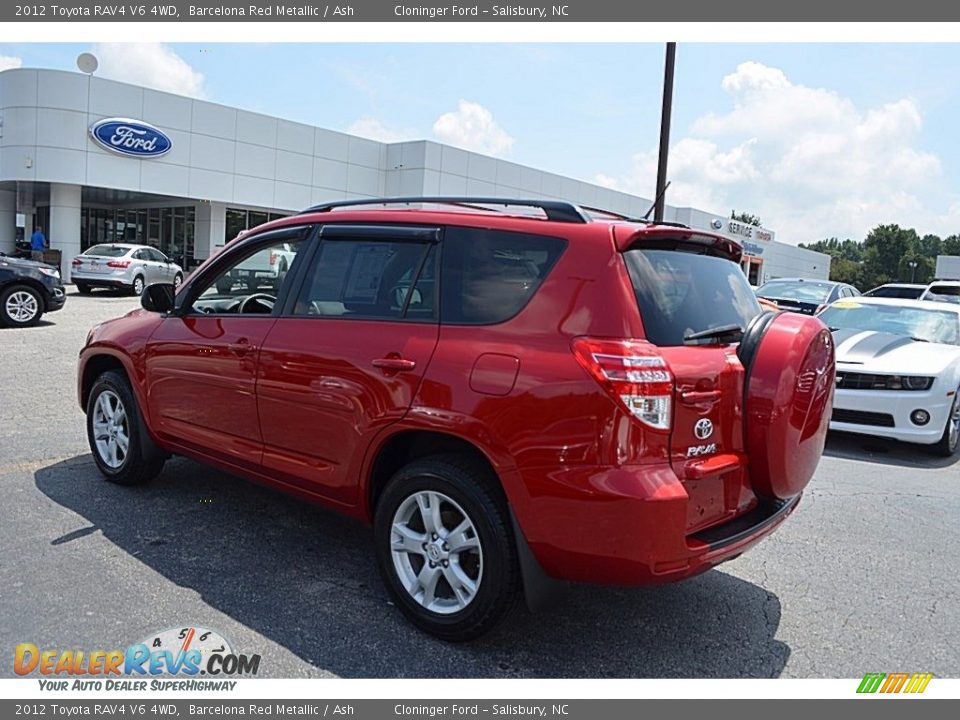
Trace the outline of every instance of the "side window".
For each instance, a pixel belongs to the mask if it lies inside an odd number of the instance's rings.
[[[213,314],[268,314],[272,312],[275,301],[291,272],[300,251],[304,246],[303,241],[292,241],[285,237],[265,246],[261,245],[254,251],[235,259],[215,276],[205,281],[203,288],[192,304],[190,312]]]
[[[151,259],[147,253],[146,249],[139,249],[133,252],[132,259],[135,260],[146,261]]]
[[[442,322],[453,324],[491,324],[505,321],[517,314],[533,296],[565,248],[565,240],[545,236],[471,228],[450,228],[445,231],[442,268]]]
[[[156,262],[165,262],[167,258],[159,251],[155,249],[151,248],[145,251],[148,255],[149,259]]]
[[[323,241],[293,309],[294,315],[356,318],[430,321],[436,319],[435,244],[366,239],[334,239]]]

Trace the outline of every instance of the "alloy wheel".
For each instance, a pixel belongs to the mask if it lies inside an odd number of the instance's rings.
[[[445,494],[430,490],[413,493],[401,503],[394,515],[391,527],[391,551],[394,568],[401,583],[411,597],[425,609],[439,614],[448,615],[464,610],[476,597],[483,577],[483,554],[479,536],[472,520],[458,503]]]
[[[948,446],[951,451],[955,450],[960,440],[960,394],[955,396],[948,421],[949,425],[948,436]]]
[[[8,317],[16,323],[27,323],[34,319],[39,310],[39,306],[36,296],[25,290],[18,290],[10,295],[7,299],[5,305],[5,309]]]
[[[138,277],[134,280],[133,289],[134,295],[141,295],[144,289],[144,282],[142,278]]]
[[[115,470],[120,468],[128,456],[130,441],[129,422],[125,407],[117,394],[109,390],[104,390],[97,399],[94,410],[92,425],[97,452],[101,460],[109,467]]]

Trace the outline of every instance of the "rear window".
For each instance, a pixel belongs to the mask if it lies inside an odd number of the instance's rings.
[[[744,331],[750,321],[761,312],[757,299],[739,266],[724,258],[681,251],[634,249],[624,253],[648,340],[657,346],[681,346],[686,335],[729,325],[737,325]]]
[[[830,284],[801,281],[772,281],[760,287],[756,292],[760,297],[793,300],[800,302],[821,303],[825,302],[829,296],[834,286]]]
[[[455,324],[492,324],[502,322],[516,315],[530,300],[565,248],[565,240],[551,237],[477,228],[461,228],[451,227],[445,231],[443,243],[441,316],[444,323]]]
[[[106,257],[120,257],[125,255],[130,251],[130,247],[103,244],[93,246],[84,252],[83,254],[87,256]]]

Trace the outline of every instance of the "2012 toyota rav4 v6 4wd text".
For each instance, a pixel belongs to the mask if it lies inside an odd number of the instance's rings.
[[[488,631],[522,592],[534,606],[551,579],[634,585],[681,580],[737,556],[774,530],[797,505],[823,451],[832,400],[835,352],[829,331],[816,317],[762,311],[738,265],[742,249],[731,240],[687,228],[644,223],[563,203],[460,198],[410,198],[324,205],[253,229],[202,265],[175,294],[169,284],[148,287],[140,309],[92,329],[80,356],[78,382],[93,458],[108,480],[130,486],[157,476],[169,454],[185,455],[372,522],[379,568],[397,605],[415,625],[445,639],[464,640]],[[220,280],[282,248],[291,261],[283,281],[260,288]]]

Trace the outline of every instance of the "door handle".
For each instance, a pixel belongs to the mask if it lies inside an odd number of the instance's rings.
[[[721,390],[712,390],[708,391],[685,391],[680,393],[681,403],[692,405],[716,402],[721,396]]]
[[[411,360],[400,357],[386,357],[384,358],[375,359],[371,362],[373,366],[382,369],[397,372],[414,370],[416,366],[416,362]]]
[[[228,344],[228,349],[235,354],[239,356],[244,356],[257,350],[257,346],[250,344],[247,340],[242,340],[235,343]]]

